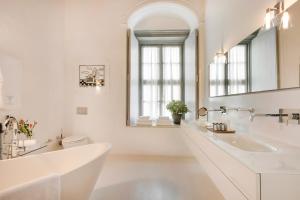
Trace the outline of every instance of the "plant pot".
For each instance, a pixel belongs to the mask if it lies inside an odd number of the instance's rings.
[[[174,124],[178,125],[182,124],[181,123],[182,114],[172,114],[173,122]]]

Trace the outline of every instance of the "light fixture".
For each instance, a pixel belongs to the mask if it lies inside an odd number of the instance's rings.
[[[278,3],[272,8],[268,8],[266,11],[265,20],[265,29],[268,30],[273,27],[278,26],[282,27],[284,29],[288,29],[289,27],[290,22],[290,17],[288,12],[286,11],[284,11],[284,3],[283,1]],[[281,16],[281,20],[278,16],[282,13],[283,13]]]
[[[274,21],[276,14],[275,15],[275,10],[273,9],[268,8],[266,11],[265,22],[265,26],[266,30],[268,30],[274,26]]]
[[[217,53],[216,54],[214,58],[214,63],[217,64],[225,64],[227,59],[226,58],[224,51],[222,50],[221,52]]]
[[[282,14],[281,23],[283,29],[288,29],[290,25],[290,16],[288,12],[286,11]]]

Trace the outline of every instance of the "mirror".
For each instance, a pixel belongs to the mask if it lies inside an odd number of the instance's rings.
[[[271,28],[267,30],[263,27],[258,29],[229,50],[225,55],[227,59],[226,63],[211,63],[209,67],[209,74],[210,96],[222,96],[275,90],[293,88],[300,88],[300,2],[297,2],[288,9],[291,20],[289,29],[284,29],[279,26]],[[280,14],[277,18],[281,18]]]

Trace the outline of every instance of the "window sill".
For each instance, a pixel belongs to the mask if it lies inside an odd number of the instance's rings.
[[[151,125],[153,126],[147,125],[138,125],[132,124],[126,127],[135,128],[163,128],[167,129],[174,128],[181,128],[181,126],[179,125]]]

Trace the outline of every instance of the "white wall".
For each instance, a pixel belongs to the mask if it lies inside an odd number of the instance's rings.
[[[225,1],[221,0],[208,0],[206,6],[206,65],[207,67],[214,55],[220,48],[223,35],[224,35],[224,45],[226,50],[240,41],[255,30],[262,24],[264,19],[265,9],[272,6],[277,1],[273,0],[229,0]],[[273,113],[278,112],[278,108],[299,108],[300,89],[272,92],[226,97],[208,98],[208,82],[206,78],[205,93],[205,104],[210,107],[216,107],[222,105],[231,106],[254,107],[259,112]],[[288,126],[277,123],[278,119],[268,118],[264,118],[256,119],[253,124],[248,121],[249,115],[248,113],[231,113],[230,116],[232,119],[235,128],[249,134],[258,134],[280,140],[295,145],[300,146],[299,125],[291,124]],[[291,0],[286,3],[292,4],[292,0]]]
[[[0,17],[1,21],[0,26],[0,65],[14,67],[15,72],[15,76],[6,76],[7,72],[4,72],[4,89],[8,88],[15,91],[5,91],[6,94],[17,96],[19,102],[11,106],[14,110],[7,111],[1,111],[1,116],[10,113],[17,115],[17,117],[32,120],[38,120],[38,125],[34,132],[36,138],[43,140],[50,138],[54,138],[58,135],[63,123],[62,117],[63,113],[64,53],[64,2],[60,0],[25,0],[4,0],[0,2]],[[6,83],[13,83],[7,87]]]
[[[165,30],[167,29],[172,30],[189,29],[189,27],[187,23],[182,19],[176,15],[174,14],[164,13],[161,13],[157,14],[153,14],[148,16],[142,20],[138,22],[138,24],[133,28],[136,30]]]
[[[179,129],[134,128],[126,127],[126,103],[125,99],[126,95],[126,39],[127,19],[133,11],[149,3],[157,1],[152,0],[145,1],[133,0],[126,0],[125,4],[123,0],[66,0],[66,18],[65,22],[66,26],[65,38],[66,58],[66,88],[65,93],[66,101],[65,106],[66,110],[65,119],[65,131],[69,134],[79,134],[88,136],[94,141],[102,142],[107,141],[113,143],[113,153],[120,154],[184,155],[190,154],[179,135]],[[104,87],[98,94],[92,89],[82,89],[78,87],[78,64],[106,64],[109,68],[109,86]],[[195,0],[181,1],[179,0],[171,2],[178,2],[194,10],[200,20],[203,19],[203,2],[200,0]],[[75,115],[75,110],[77,106],[87,106],[90,113],[86,116]]]

